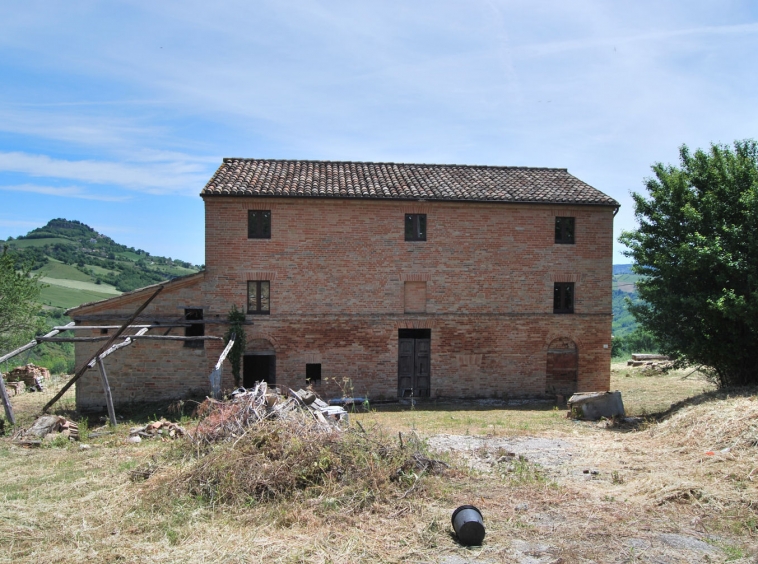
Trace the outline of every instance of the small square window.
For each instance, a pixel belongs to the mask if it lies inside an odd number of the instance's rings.
[[[261,239],[271,239],[271,210],[248,210],[248,238],[252,239],[256,238]]]
[[[426,214],[405,214],[405,241],[426,241],[427,237],[427,221]]]
[[[195,323],[185,327],[185,336],[190,337],[205,336],[205,325],[201,323]],[[203,320],[203,309],[185,309],[185,320],[191,321],[196,320]],[[204,348],[204,340],[193,340],[189,341],[184,341],[184,347],[191,348]]]
[[[270,310],[270,281],[248,281],[248,305],[247,314],[269,314]]]
[[[321,363],[315,364],[317,363],[310,364],[306,364],[306,384],[321,384]]]
[[[557,314],[574,314],[574,282],[570,283],[554,283],[554,307],[553,312]]]
[[[575,244],[575,217],[555,217],[555,244]]]
[[[102,328],[100,331],[100,334],[103,335],[107,335],[109,332],[110,331],[106,328]]]

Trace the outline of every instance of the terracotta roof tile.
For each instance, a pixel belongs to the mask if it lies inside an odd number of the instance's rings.
[[[618,202],[568,173],[566,169],[454,165],[315,161],[226,158],[202,191],[201,196],[254,196],[352,198],[448,201],[486,201],[585,204],[619,206]]]

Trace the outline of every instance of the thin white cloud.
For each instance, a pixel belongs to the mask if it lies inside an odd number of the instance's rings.
[[[60,197],[94,200],[108,202],[121,202],[129,200],[131,196],[113,196],[89,192],[77,186],[48,186],[32,184],[23,184],[19,185],[0,185],[0,190],[21,192],[36,193]]]
[[[707,26],[683,29],[663,30],[658,30],[645,33],[614,36],[607,36],[585,37],[576,40],[556,41],[537,43],[525,43],[514,48],[516,52],[526,55],[552,55],[558,53],[566,53],[573,50],[579,50],[600,47],[612,47],[635,43],[642,43],[654,41],[661,41],[689,36],[726,35],[754,35],[758,33],[758,23],[716,26]]]
[[[10,172],[26,174],[35,177],[55,178],[95,184],[120,186],[127,189],[154,194],[173,194],[196,195],[207,180],[207,171],[205,167],[193,162],[176,160],[172,161],[141,163],[114,162],[91,160],[71,160],[55,159],[45,155],[38,155],[19,152],[0,152],[0,172]]]
[[[0,226],[5,227],[26,227],[35,228],[40,226],[45,221],[39,220],[40,221],[18,220],[12,220],[0,219]]]

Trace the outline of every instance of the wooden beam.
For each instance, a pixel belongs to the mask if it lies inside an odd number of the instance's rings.
[[[96,358],[111,346],[115,341],[152,301],[165,287],[161,284],[155,291],[135,312],[108,341],[105,345],[104,345],[84,363],[71,380],[43,407],[42,411],[45,412],[64,395],[67,390],[84,374],[89,367],[88,364],[94,358]]]
[[[112,346],[96,358],[103,359],[114,352],[129,345],[133,342],[132,336],[128,336],[122,343],[116,344]],[[134,336],[140,336],[144,334],[148,331],[148,328],[143,328]],[[88,365],[91,369],[96,363],[96,359],[93,359]]]
[[[141,335],[137,334],[128,336],[133,339],[162,340],[185,341],[214,340],[223,340],[223,337],[213,336],[187,336],[165,335]],[[94,337],[62,337],[40,338],[42,342],[96,342],[108,340],[109,336],[96,336]]]
[[[122,327],[119,325],[74,325],[73,326],[55,327],[54,329],[73,331],[80,330],[114,329]],[[184,323],[148,325],[131,325],[126,329],[141,329],[145,328],[150,329],[180,327],[189,327],[192,323],[186,322]]]
[[[25,345],[1,357],[0,358],[0,363],[1,363],[33,347],[43,341],[41,339],[50,338],[62,331],[68,330],[74,326],[74,321],[65,326],[58,327],[41,337],[36,338]]]
[[[117,322],[127,318],[123,316],[103,314],[91,315],[82,315],[72,317],[76,321],[107,321]],[[182,321],[182,323],[193,324],[206,324],[229,325],[230,323],[227,319],[219,317],[218,319],[210,318]],[[178,322],[176,318],[156,317],[145,317],[144,319],[154,324],[158,324],[167,327]],[[254,325],[254,322],[248,320],[243,325]]]
[[[209,377],[211,387],[212,397],[215,399],[220,399],[221,370],[222,364],[233,346],[237,335],[233,333],[229,341],[220,356],[214,368]]]

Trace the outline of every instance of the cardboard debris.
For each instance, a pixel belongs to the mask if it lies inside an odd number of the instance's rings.
[[[185,430],[177,424],[164,420],[160,420],[141,427],[134,427],[130,429],[130,442],[139,442],[144,438],[150,438],[173,439],[180,437],[184,437],[186,434]],[[140,440],[133,440],[135,437]]]
[[[14,440],[14,443],[27,446],[36,446],[40,445],[43,439],[48,440],[52,439],[59,435],[67,438],[70,440],[79,440],[79,432],[78,425],[74,422],[60,416],[52,415],[43,415],[37,419],[29,429],[19,433]]]

